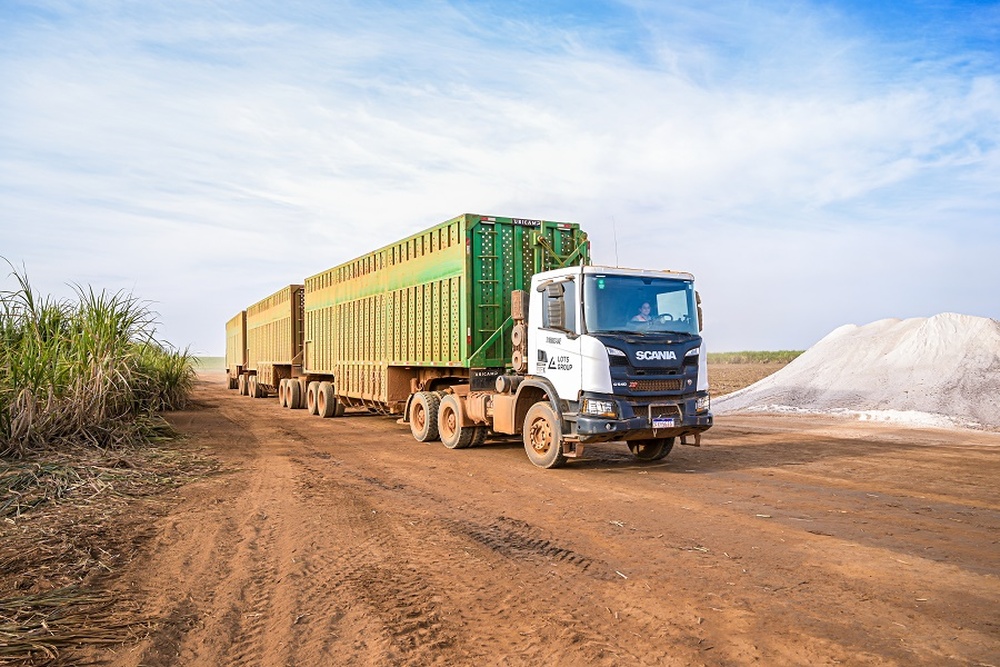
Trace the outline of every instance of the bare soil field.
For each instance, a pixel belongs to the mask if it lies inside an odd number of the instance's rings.
[[[748,386],[784,368],[788,363],[771,363],[731,363],[709,364],[708,373],[711,390],[713,397],[729,393]]]
[[[35,664],[214,665],[1000,665],[1000,433],[920,429],[826,418],[761,415],[720,417],[699,448],[678,446],[664,461],[641,465],[620,445],[598,445],[563,469],[543,471],[530,465],[518,440],[459,451],[413,441],[407,428],[386,417],[356,413],[327,421],[227,391],[221,374],[206,372],[197,387],[195,408],[169,417],[187,439],[175,446],[199,462],[198,480],[167,492],[132,495],[94,528],[85,515],[72,515],[88,538],[74,547],[87,571],[86,589],[97,592],[98,614],[78,613],[80,645]],[[56,576],[22,557],[0,558],[5,577],[20,568],[21,587],[36,591]],[[712,368],[716,388],[728,370],[746,375],[748,368]],[[31,524],[20,519],[4,536]],[[120,638],[107,646],[108,630]]]
[[[74,657],[116,665],[741,665],[747,664],[1000,665],[1000,433],[906,428],[824,418],[761,415],[720,418],[700,448],[678,446],[663,462],[639,465],[620,444],[589,447],[586,459],[549,472],[531,466],[516,440],[460,451],[413,441],[406,428],[385,417],[354,414],[330,421],[279,408],[276,400],[252,400],[225,389],[220,375],[203,378],[197,390],[198,407],[170,418],[189,438],[183,446],[219,458],[220,471],[181,488],[169,507],[151,520],[143,547],[105,583],[109,591],[134,605],[127,613],[149,619],[145,636],[120,646],[79,651]]]

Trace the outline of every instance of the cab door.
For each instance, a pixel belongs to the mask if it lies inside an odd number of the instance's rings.
[[[532,305],[537,304],[537,310],[532,308],[532,321],[541,323],[533,331],[535,342],[534,350],[528,350],[534,356],[529,365],[529,372],[544,377],[550,381],[562,399],[577,400],[581,387],[582,374],[581,339],[579,335],[579,282],[572,279],[551,284],[538,294]]]

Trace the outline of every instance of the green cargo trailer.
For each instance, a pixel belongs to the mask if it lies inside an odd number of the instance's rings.
[[[393,414],[402,412],[409,396],[414,392],[478,382],[490,387],[511,363],[511,292],[526,289],[533,274],[545,270],[589,263],[589,242],[577,224],[516,218],[465,214],[306,279],[304,293],[304,338],[302,375],[316,384],[308,392],[310,412],[316,410],[320,380],[331,384],[325,400],[335,397],[341,405],[364,407]]]
[[[292,284],[248,307],[246,311],[246,329],[247,351],[246,369],[249,373],[247,391],[252,397],[263,397],[276,392],[281,380],[293,377],[302,362],[303,324],[303,284]]]

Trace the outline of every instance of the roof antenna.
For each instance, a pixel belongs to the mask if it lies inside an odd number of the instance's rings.
[[[618,253],[618,249],[617,234],[615,217],[612,215],[613,231],[614,242],[615,256],[615,264],[616,268],[620,268]]]

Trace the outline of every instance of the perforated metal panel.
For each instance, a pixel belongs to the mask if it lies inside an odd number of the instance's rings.
[[[240,369],[246,367],[247,357],[246,324],[246,313],[245,309],[229,320],[226,325],[226,368],[232,376]]]
[[[300,363],[302,342],[302,322],[304,315],[302,285],[290,285],[248,307],[246,311],[247,368],[256,371],[261,364],[276,365],[291,365]]]

